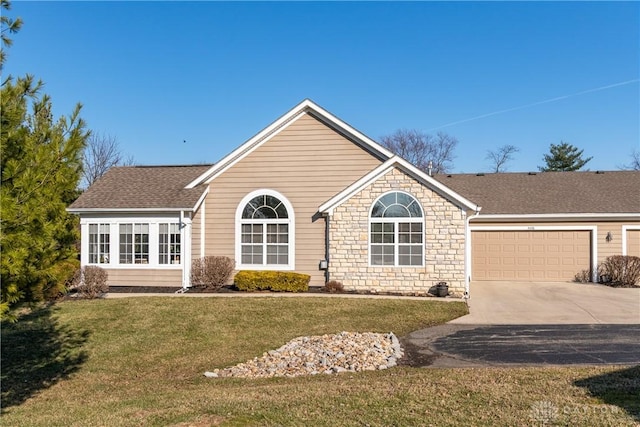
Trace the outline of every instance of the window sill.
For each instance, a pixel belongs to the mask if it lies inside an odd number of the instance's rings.
[[[403,269],[407,268],[420,269],[425,267],[425,265],[424,264],[418,265],[375,265],[369,264],[369,267],[374,268],[386,268]]]
[[[95,266],[107,269],[138,269],[142,270],[151,269],[160,269],[175,270],[182,269],[182,264],[97,264],[89,263],[84,266]]]
[[[236,266],[236,270],[243,270],[266,271],[293,271],[295,268],[295,266],[289,265],[257,265],[253,264],[249,265],[243,265],[241,264]]]

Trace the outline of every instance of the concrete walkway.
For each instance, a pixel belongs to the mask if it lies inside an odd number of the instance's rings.
[[[640,324],[640,288],[616,288],[595,284],[531,282],[527,283],[492,282],[471,282],[469,304],[470,314],[454,320],[452,324],[486,325],[565,324]]]

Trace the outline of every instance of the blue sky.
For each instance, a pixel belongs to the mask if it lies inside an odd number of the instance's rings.
[[[509,143],[520,148],[515,160],[509,164],[509,171],[536,171],[551,143],[566,141],[581,148],[594,159],[587,165],[590,169],[612,170],[629,161],[631,152],[640,148],[640,2],[425,2],[231,3],[209,2],[36,2],[14,1],[10,17],[20,16],[25,23],[8,52],[4,75],[30,73],[42,79],[58,115],[70,113],[76,102],[84,104],[83,115],[90,129],[115,136],[123,150],[141,164],[187,164],[215,162],[307,97],[376,140],[400,128],[445,132],[459,139],[454,166],[454,172],[485,172],[491,167],[485,152]],[[476,117],[527,105],[531,106],[467,121]],[[623,81],[628,83],[591,92]],[[555,101],[540,102],[571,95]]]

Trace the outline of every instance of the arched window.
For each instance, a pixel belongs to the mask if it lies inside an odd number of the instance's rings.
[[[370,265],[375,266],[422,266],[424,262],[424,221],[422,209],[418,201],[409,194],[397,191],[384,194],[375,201],[372,207],[370,217]]]
[[[293,209],[287,200],[280,194],[271,190],[260,190],[251,193],[244,198],[238,207],[237,214],[237,221],[236,258],[239,262],[238,269],[260,269],[264,268],[285,269],[293,269]]]

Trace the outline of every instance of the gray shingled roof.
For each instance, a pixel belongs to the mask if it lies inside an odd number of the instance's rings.
[[[113,167],[80,196],[68,209],[72,210],[81,209],[192,209],[204,192],[208,185],[202,185],[192,189],[184,189],[185,186],[211,167],[211,165],[196,165],[192,166],[147,166]]]
[[[435,179],[482,207],[481,214],[531,214],[610,213],[631,213],[640,214],[640,171],[607,171],[605,172],[554,172],[524,173],[488,173],[483,175],[469,174],[435,175]]]
[[[482,207],[481,214],[516,214],[629,213],[640,214],[640,171],[609,171],[605,172],[570,172],[504,173],[435,175],[434,178],[461,195]],[[70,210],[85,209],[191,209],[206,190],[206,184],[192,189],[184,189],[186,185],[209,169],[211,165],[190,166],[148,166],[114,167],[88,189],[70,206]]]

